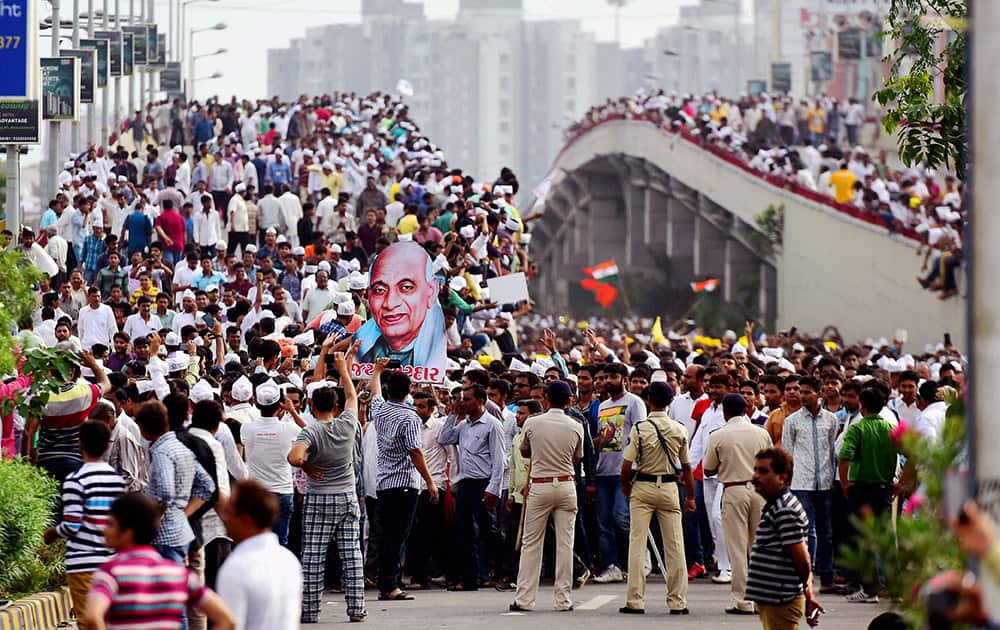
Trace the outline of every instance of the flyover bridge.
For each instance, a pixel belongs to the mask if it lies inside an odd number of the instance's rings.
[[[613,258],[632,285],[655,291],[656,312],[678,317],[692,300],[688,282],[706,276],[719,277],[725,301],[751,301],[755,314],[784,328],[794,326],[814,334],[834,324],[848,342],[867,337],[890,337],[897,328],[908,329],[911,349],[941,340],[944,331],[964,340],[964,299],[941,300],[915,282],[921,264],[913,234],[889,234],[883,225],[819,195],[751,171],[737,157],[704,147],[692,136],[664,130],[646,119],[612,119],[600,123],[573,137],[552,164],[555,175],[544,202],[543,213],[534,228],[533,254],[541,263],[535,292],[543,309],[567,310],[574,285],[578,286],[584,268]],[[771,248],[757,226],[757,217],[770,206],[785,208],[780,248]]]

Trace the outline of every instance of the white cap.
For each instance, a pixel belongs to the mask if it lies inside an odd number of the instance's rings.
[[[257,246],[252,244],[248,244],[245,249],[245,252],[255,254],[258,250]]]
[[[362,274],[352,272],[348,279],[348,289],[351,291],[358,291],[367,289],[368,285],[367,278]]]
[[[265,230],[265,234],[277,234],[277,231],[275,227],[270,227]]]
[[[304,247],[300,246],[297,246],[292,249],[292,255],[295,256],[305,256],[305,251]]]
[[[340,254],[342,253],[342,248],[339,244],[333,243],[329,248],[331,253]]]
[[[182,294],[182,299],[188,299],[186,298],[195,299],[195,296],[196,297],[194,293],[191,289],[186,289]]]
[[[297,345],[301,345],[310,346],[315,343],[315,338],[314,331],[311,329],[304,333],[297,335],[293,338],[293,342]]]
[[[353,301],[345,301],[338,303],[336,309],[338,316],[351,316],[355,315],[355,307]]]
[[[205,289],[206,293],[210,293],[214,291],[216,292],[220,289],[219,288],[217,284],[209,284],[211,285],[207,285]]]
[[[466,280],[461,277],[453,277],[449,283],[449,287],[456,292],[460,291],[468,286]]]
[[[334,170],[334,166],[331,162],[327,161],[322,163],[322,169],[327,170]]]
[[[257,386],[256,391],[256,398],[258,405],[267,406],[276,404],[281,398],[281,390],[277,384],[271,379]]]
[[[459,232],[462,237],[466,239],[470,239],[475,238],[476,232],[475,226],[467,225],[460,228]]]
[[[317,271],[325,271],[330,272],[332,267],[329,261],[323,260],[317,264]]]
[[[173,332],[170,332],[165,336],[164,343],[167,346],[179,346],[181,343],[181,339],[179,335]]]
[[[235,188],[235,190],[238,194],[240,192],[244,192],[248,189],[245,183],[241,182],[242,183],[237,184]]]
[[[305,392],[307,397],[311,398],[316,390],[323,388],[331,387],[336,387],[337,383],[327,380],[321,381],[316,381],[309,383],[306,387]]]
[[[177,352],[168,358],[167,362],[168,368],[168,372],[175,372],[187,370],[190,364],[190,358],[188,354],[183,352]]]
[[[216,390],[212,388],[208,382],[203,379],[201,379],[191,388],[189,397],[192,402],[196,403],[207,400],[213,400]]]
[[[277,236],[276,243],[279,243],[278,244],[287,242],[287,237],[283,234]]]

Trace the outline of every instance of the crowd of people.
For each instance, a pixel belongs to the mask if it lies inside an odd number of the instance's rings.
[[[406,601],[423,589],[513,591],[512,612],[533,610],[541,575],[554,575],[556,610],[573,610],[572,588],[627,581],[626,614],[643,614],[646,576],[655,569],[667,579],[669,613],[688,615],[687,587],[695,579],[729,585],[731,615],[759,614],[766,629],[819,623],[821,596],[846,595],[851,602],[877,603],[880,586],[837,565],[834,550],[853,536],[847,514],[886,511],[909,482],[889,434],[903,420],[930,440],[939,439],[948,393],[963,390],[963,357],[950,344],[910,351],[902,339],[858,342],[747,330],[712,338],[682,323],[656,339],[649,320],[571,319],[535,313],[531,302],[492,304],[485,279],[522,270],[531,278],[530,233],[513,202],[519,182],[509,169],[484,183],[449,165],[395,96],[338,94],[288,102],[172,104],[169,149],[150,142],[142,156],[123,147],[91,147],[70,160],[37,232],[27,227],[18,232],[19,248],[45,275],[38,288],[38,310],[18,335],[23,348],[42,345],[80,354],[82,365],[36,418],[3,418],[3,457],[25,456],[63,483],[60,513],[46,540],[66,539],[69,586],[82,628],[137,627],[153,622],[191,627],[290,628],[319,621],[324,588],[343,592],[350,621],[367,619],[366,587],[382,601]],[[390,246],[419,247],[444,316],[447,362],[444,378],[422,383],[382,355],[361,378],[350,368],[362,348],[354,334],[388,302],[370,291],[371,269]],[[141,113],[127,130],[137,148],[146,143],[149,130]],[[31,375],[17,375],[3,395],[18,396]]]
[[[964,187],[952,174],[940,175],[927,168],[892,168],[884,152],[874,158],[860,143],[860,131],[866,122],[865,107],[854,98],[845,103],[823,95],[799,99],[786,95],[743,95],[738,99],[723,98],[714,93],[702,96],[667,94],[662,91],[641,91],[634,97],[624,97],[595,106],[567,130],[568,140],[609,119],[647,119],[669,131],[682,134],[776,184],[831,205],[851,215],[885,227],[891,233],[902,233],[919,241],[922,263],[917,281],[944,300],[958,295],[957,274],[962,261],[962,234],[965,216]]]

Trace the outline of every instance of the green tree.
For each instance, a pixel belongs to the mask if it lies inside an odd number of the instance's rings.
[[[886,133],[897,136],[900,158],[907,165],[924,164],[929,168],[953,170],[963,177],[967,156],[966,117],[964,103],[967,87],[965,72],[966,56],[966,41],[962,33],[968,9],[968,0],[891,0],[883,38],[896,44],[883,59],[891,66],[881,90],[875,92],[872,98],[886,109],[882,121]],[[935,87],[943,83],[943,100],[938,100]]]

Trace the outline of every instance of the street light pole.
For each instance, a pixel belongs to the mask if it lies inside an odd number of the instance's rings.
[[[90,104],[88,108],[87,133],[87,137],[88,145],[95,142],[96,130],[96,101]],[[89,37],[93,37],[94,23],[93,12],[94,14],[94,0],[88,0],[88,20],[87,31]],[[94,94],[96,100],[97,88],[97,83],[95,79]],[[95,53],[95,67],[97,63],[96,52]]]
[[[106,82],[102,97],[101,137],[99,144],[103,145],[109,139],[109,130],[108,126],[109,118],[109,101],[111,97],[110,57],[110,56],[110,47],[108,65],[109,75]],[[102,25],[105,30],[109,28],[109,0],[103,0],[103,6]]]
[[[121,109],[121,76],[115,77],[114,96],[114,110],[112,118],[115,130],[117,131],[120,125]],[[114,0],[115,27],[116,31],[121,29],[121,23],[120,0]],[[124,62],[121,63],[122,69],[124,69]],[[106,135],[105,140],[110,136]]]
[[[134,60],[135,43],[133,40],[133,62],[132,73],[128,78],[128,112],[126,118],[130,118],[135,110],[135,76],[139,70],[135,67]],[[134,6],[135,0],[129,0],[129,6],[128,23],[130,26],[134,24]]]
[[[79,48],[79,0],[73,0],[72,39],[72,44],[74,48]],[[80,146],[80,133],[79,110],[78,113],[78,120],[73,122],[71,128],[72,150],[77,150]],[[78,103],[78,107],[82,110],[82,106]]]
[[[54,198],[57,190],[57,181],[60,162],[58,158],[58,153],[60,142],[60,121],[49,121],[48,148],[48,156],[46,168],[46,181],[47,185],[45,189],[49,199]],[[60,0],[51,0],[52,9],[51,55],[55,57],[59,56],[60,20]],[[46,200],[42,200],[44,206]]]
[[[146,102],[153,103],[156,89],[156,83],[154,79],[158,71],[150,64],[148,66],[148,98]],[[155,17],[154,0],[148,0],[148,5],[147,20],[149,24],[155,24]],[[157,40],[157,49],[159,43]],[[165,50],[164,52],[164,60],[165,58]]]
[[[189,83],[187,96],[188,100],[193,100],[194,96],[195,60],[201,57],[217,55],[227,53],[225,49],[218,49],[215,53],[211,53],[206,55],[195,56],[193,53],[194,34],[214,30],[223,30],[227,28],[226,23],[220,22],[212,26],[199,29],[191,29],[189,36],[189,46],[188,50],[189,64]]]

